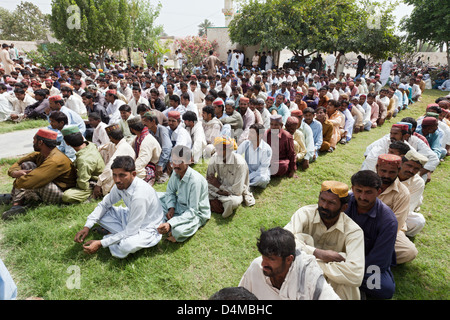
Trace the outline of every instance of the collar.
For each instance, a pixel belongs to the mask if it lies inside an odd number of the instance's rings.
[[[344,218],[345,213],[344,212],[340,212],[339,218],[337,221],[331,228],[327,229],[326,233],[327,232],[330,232],[336,229],[342,233],[345,233]],[[321,221],[320,215],[317,208],[316,208],[313,220],[314,225],[315,224],[321,224],[325,227],[326,227],[322,220]]]

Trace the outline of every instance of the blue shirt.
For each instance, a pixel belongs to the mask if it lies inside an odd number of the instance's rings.
[[[375,204],[370,211],[363,214],[358,214],[356,199],[352,193],[346,212],[345,213],[357,223],[364,232],[365,254],[365,264],[366,268],[372,265],[377,265],[382,273],[390,268],[390,266],[396,264],[396,257],[394,247],[397,235],[398,223],[395,215],[392,210],[379,199],[377,198]]]
[[[321,147],[323,142],[323,131],[322,124],[318,121],[314,119],[313,120],[309,125],[311,128],[312,129],[314,142],[315,148],[316,151],[320,150]]]

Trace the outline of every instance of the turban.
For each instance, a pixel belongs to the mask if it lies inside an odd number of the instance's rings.
[[[68,126],[64,128],[61,131],[62,135],[65,136],[76,133],[79,133],[80,131],[78,127],[79,126]]]
[[[57,132],[51,130],[45,129],[39,129],[36,135],[40,137],[48,140],[52,140],[56,141],[57,139]]]
[[[428,162],[428,158],[423,155],[419,153],[415,150],[413,149],[411,149],[406,153],[405,158],[409,161],[414,161],[418,162],[423,166]]]
[[[397,167],[400,167],[402,162],[402,158],[399,156],[391,154],[383,154],[378,157],[377,164],[384,164],[393,165]]]
[[[54,101],[54,102],[63,100],[61,96],[59,95],[54,95],[49,97],[49,101]]]
[[[437,124],[438,122],[438,120],[436,118],[432,117],[425,117],[422,122],[422,126],[432,126]]]
[[[219,145],[225,145],[229,148],[233,148],[233,150],[237,150],[237,145],[235,140],[231,138],[224,136],[220,137],[216,137],[214,141],[214,145],[215,147]]]
[[[348,194],[349,188],[347,184],[341,182],[335,181],[324,181],[321,186],[321,192],[326,191],[330,191],[335,194],[340,198],[344,198],[348,196]]]
[[[278,114],[274,114],[270,116],[270,120],[271,122],[274,121],[281,123],[282,123],[282,116]]]
[[[219,106],[223,106],[224,104],[223,100],[220,98],[218,98],[214,100],[213,105]]]
[[[407,124],[403,124],[397,123],[395,124],[394,125],[393,123],[392,128],[396,127],[394,128],[398,128],[403,131],[407,131],[409,130],[409,126]]]
[[[235,106],[236,103],[235,102],[233,99],[227,99],[225,103],[227,105]]]
[[[181,116],[180,112],[176,111],[171,111],[169,112],[168,113],[168,118],[173,118],[178,120],[182,117]]]
[[[302,110],[296,109],[298,110],[292,110],[291,113],[292,116],[299,117],[303,115],[303,114]]]
[[[294,116],[290,116],[290,118],[289,116],[286,122],[286,126],[293,124],[299,125],[297,124],[299,124],[299,120],[298,118]]]

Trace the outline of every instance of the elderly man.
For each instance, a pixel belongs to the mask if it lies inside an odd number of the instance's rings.
[[[398,230],[395,245],[396,258],[397,264],[401,264],[412,261],[417,256],[418,252],[414,244],[407,237],[405,233],[407,230],[406,220],[409,214],[410,202],[410,194],[408,188],[402,184],[398,178],[398,174],[400,170],[402,159],[398,156],[390,154],[381,154],[378,158],[376,169],[377,174],[382,178],[382,192],[378,197],[384,203],[391,208],[396,216],[398,223]]]
[[[108,248],[114,257],[122,259],[141,249],[155,246],[162,238],[157,229],[164,219],[163,211],[156,191],[147,183],[137,177],[133,158],[126,156],[118,156],[111,166],[115,184],[110,193],[102,200],[88,217],[84,228],[76,234],[74,241],[78,243],[83,243],[83,251],[89,254],[94,254],[101,248]],[[90,240],[84,243],[85,239],[95,224],[100,226],[99,230],[105,235],[102,240]],[[113,205],[122,200],[126,207]]]
[[[25,201],[45,202],[43,203],[57,204],[61,202],[64,191],[75,186],[77,173],[72,161],[56,148],[57,140],[57,133],[53,131],[45,129],[39,129],[33,139],[33,144],[34,152],[20,159],[9,168],[8,175],[14,179],[13,188],[11,196],[6,198],[13,203],[13,207],[9,210],[3,213],[2,218],[7,220],[15,216],[26,212]]]
[[[318,204],[304,206],[294,213],[290,221],[284,228],[292,232],[296,239],[297,247],[304,252],[315,256],[319,265],[323,270],[325,278],[342,300],[360,300],[360,287],[364,274],[364,235],[360,227],[349,217],[344,212],[348,207],[349,189],[346,184],[335,181],[324,181],[319,194]]]
[[[65,190],[62,197],[62,201],[65,203],[80,203],[88,199],[91,195],[93,187],[97,181],[99,176],[103,171],[105,167],[105,164],[95,144],[85,141],[77,126],[70,127],[62,128],[61,132],[64,137],[65,142],[76,151],[76,158],[74,162],[74,165],[77,171],[77,176],[76,187]]]
[[[315,257],[306,253],[296,249],[295,237],[291,232],[279,227],[277,227],[266,231],[262,230],[260,238],[258,239],[257,246],[261,256],[253,260],[251,264],[242,277],[239,286],[245,288],[254,294],[260,300],[339,300],[339,296],[334,291],[332,287],[325,281],[323,273],[321,269],[318,265]]]
[[[206,176],[208,183],[211,211],[221,214],[223,218],[227,218],[232,215],[233,211],[245,200],[247,205],[254,205],[253,195],[249,192],[249,170],[245,159],[239,154],[234,152],[237,148],[235,140],[228,137],[217,137],[214,144],[216,151],[209,161]]]
[[[282,176],[286,175],[291,178],[294,176],[297,169],[296,162],[296,156],[293,138],[291,134],[282,128],[283,124],[281,115],[271,115],[270,129],[265,132],[263,140],[271,146],[272,150],[271,175],[276,176]]]
[[[158,227],[159,234],[169,234],[167,239],[172,242],[183,242],[195,234],[199,228],[203,226],[210,218],[211,214],[207,181],[202,175],[190,167],[192,155],[190,148],[181,145],[173,148],[171,157],[172,161],[173,172],[168,183],[166,193],[158,193],[165,216],[165,222]]]
[[[424,181],[418,174],[425,164],[427,163],[428,159],[411,148],[402,158],[402,164],[398,176],[400,182],[407,187],[410,193],[410,201],[409,212],[406,221],[407,230],[405,232],[406,236],[413,237],[419,233],[423,228],[426,222],[424,216],[418,212],[422,203],[425,185]]]
[[[242,155],[246,161],[249,169],[249,187],[255,187],[266,188],[270,180],[270,166],[272,155],[272,148],[262,139],[264,134],[265,129],[262,124],[253,124],[250,128],[248,140],[244,141],[237,149],[237,153]]]
[[[382,182],[380,177],[373,171],[366,170],[357,172],[351,177],[352,189],[352,194],[349,201],[348,208],[344,211],[348,216],[360,226],[364,233],[365,272],[362,283],[360,287],[361,292],[366,296],[378,299],[391,299],[395,291],[395,282],[390,267],[395,264],[396,259],[395,252],[395,245],[397,234],[398,223],[395,215],[390,208],[377,197],[382,191]]]

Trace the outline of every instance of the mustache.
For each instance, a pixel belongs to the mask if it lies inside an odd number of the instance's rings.
[[[395,181],[393,179],[389,178],[381,178],[383,184],[391,184]]]

